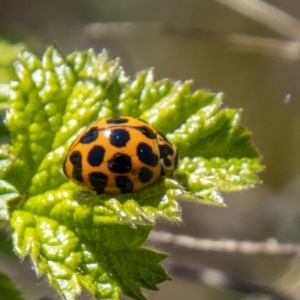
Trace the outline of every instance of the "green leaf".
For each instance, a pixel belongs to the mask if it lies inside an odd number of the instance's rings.
[[[22,300],[23,298],[21,295],[20,291],[15,287],[9,278],[4,274],[0,272],[0,292],[1,290],[0,296],[0,300],[5,300],[9,299],[18,300]]]
[[[0,180],[0,219],[4,220],[9,218],[10,212],[11,210],[12,212],[11,206],[14,206],[14,202],[15,200],[19,200],[20,196],[18,192],[15,187],[3,180]]]
[[[15,74],[13,66],[13,63],[15,60],[23,45],[19,44],[11,44],[0,37],[0,83],[7,83],[14,78]],[[0,99],[2,98],[1,96]]]
[[[179,170],[184,170],[188,175],[184,184],[189,187],[189,188],[193,193],[189,195],[183,195],[181,199],[199,201],[199,197],[203,203],[218,204],[223,204],[223,199],[218,191],[225,191],[227,192],[249,188],[253,187],[255,183],[259,182],[259,179],[255,173],[262,170],[262,166],[259,164],[257,159],[251,158],[229,158],[227,159],[219,157],[215,157],[210,159],[206,159],[199,157],[190,158],[186,156],[183,160]]]
[[[47,273],[52,284],[69,300],[81,291],[81,286],[85,287],[98,299],[117,299],[121,292],[136,299],[145,299],[141,292],[140,288],[157,289],[155,285],[169,278],[166,273],[159,264],[167,255],[141,247],[153,226],[149,225],[128,224],[117,219],[116,210],[122,209],[117,201],[98,201],[98,203],[90,203],[82,201],[82,196],[78,195],[78,200],[74,199],[73,191],[63,189],[55,192],[48,192],[44,195],[35,196],[29,199],[21,210],[14,210],[11,222],[14,232],[13,237],[17,252],[23,257],[30,253],[38,271]],[[131,211],[130,206],[135,204],[124,204],[124,210]]]
[[[0,144],[7,143],[9,140],[8,131],[3,121],[5,116],[5,112],[8,108],[7,100],[8,102],[9,83],[10,81],[15,78],[15,72],[13,64],[16,58],[22,47],[22,44],[12,44],[6,41],[0,37]]]
[[[12,165],[15,159],[10,154],[10,148],[8,145],[4,145],[3,147],[2,145],[2,150],[0,147],[0,178],[4,178],[6,174],[10,171]]]
[[[181,221],[180,208],[176,200],[180,199],[220,205],[224,205],[220,192],[238,190],[251,187],[259,181],[256,173],[262,170],[258,153],[250,141],[250,133],[239,125],[241,111],[232,109],[221,109],[221,94],[215,94],[204,91],[191,92],[191,82],[174,82],[167,79],[155,82],[152,70],[141,71],[131,83],[119,64],[119,60],[108,61],[105,51],[96,56],[92,50],[73,53],[65,58],[55,45],[48,48],[41,60],[28,51],[22,51],[16,63],[17,80],[11,83],[9,95],[10,108],[6,121],[12,140],[10,156],[3,159],[3,181],[0,185],[0,211],[2,218],[11,216],[10,220],[16,252],[22,257],[30,254],[37,271],[46,274],[53,285],[66,299],[74,299],[84,286],[97,299],[118,299],[122,293],[135,299],[145,299],[140,288],[157,289],[156,285],[170,278],[159,264],[167,255],[142,247],[158,216],[173,221]],[[103,194],[99,196],[72,183],[63,175],[62,164],[69,147],[81,130],[92,123],[108,117],[121,115],[139,117],[152,124],[178,147],[179,155],[179,166],[174,174],[163,178],[148,188],[132,194]]]
[[[20,199],[20,195],[18,191],[15,187],[4,180],[2,180],[9,171],[10,171],[12,166],[14,162],[14,158],[8,153],[9,149],[9,147],[3,147],[0,151],[0,220],[3,219],[8,219],[10,213],[13,209],[14,204],[15,200],[16,200]]]

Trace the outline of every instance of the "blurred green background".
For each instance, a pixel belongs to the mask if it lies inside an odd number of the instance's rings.
[[[182,203],[183,213],[183,224],[159,223],[156,229],[200,238],[263,241],[273,238],[282,243],[299,243],[300,239],[300,70],[300,47],[296,38],[300,35],[300,26],[296,20],[300,15],[300,4],[298,0],[264,1],[295,19],[296,24],[285,18],[281,27],[287,29],[285,34],[267,25],[274,15],[272,10],[265,10],[266,16],[259,21],[259,17],[263,7],[257,6],[258,10],[251,18],[240,12],[229,7],[228,2],[238,8],[237,2],[246,1],[180,0],[84,0],[0,0],[0,37],[11,43],[22,43],[39,56],[54,40],[65,55],[75,50],[94,48],[97,53],[106,48],[110,58],[120,57],[125,71],[133,78],[139,71],[153,67],[157,81],[166,77],[176,80],[194,80],[194,89],[204,89],[224,93],[224,107],[243,108],[242,124],[253,132],[252,140],[262,155],[266,170],[260,175],[264,183],[251,190],[224,195],[228,208],[209,207],[192,203]],[[295,297],[299,294],[300,272],[299,258],[292,255],[247,255],[238,253],[204,252],[166,246],[152,240],[149,245],[169,252],[173,261],[179,261],[187,265],[211,267],[257,283],[274,286]],[[0,222],[0,271],[7,272],[24,294],[26,299],[34,300],[46,296],[58,299],[56,293],[50,289],[46,279],[37,279],[29,262],[19,262],[7,246],[10,241],[6,225]],[[176,277],[172,281],[162,284],[159,292],[146,292],[149,298],[157,300],[166,299],[246,299],[245,295],[222,289],[212,288]],[[79,299],[89,299],[87,295],[82,295]],[[293,30],[287,30],[291,24]]]

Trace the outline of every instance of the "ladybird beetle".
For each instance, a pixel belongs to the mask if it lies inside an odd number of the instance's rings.
[[[63,165],[63,170],[66,176],[74,182],[79,185],[95,191],[99,194],[104,192],[109,193],[131,193],[141,190],[154,183],[167,173],[172,173],[177,166],[178,162],[178,153],[176,147],[162,134],[158,132],[149,124],[142,120],[131,117],[112,117],[100,121],[83,130],[70,147]]]

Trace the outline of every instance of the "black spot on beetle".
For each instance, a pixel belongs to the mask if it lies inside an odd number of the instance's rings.
[[[101,172],[91,172],[89,175],[89,179],[90,183],[93,187],[95,191],[99,194],[103,193],[105,188],[107,185],[108,180],[108,176],[105,174]]]
[[[69,159],[72,165],[73,165],[72,176],[73,179],[80,182],[83,182],[82,173],[82,156],[81,152],[77,151],[75,151],[70,154]]]
[[[172,161],[168,158],[169,154],[171,157],[174,153],[174,152],[173,148],[166,144],[164,145],[159,145],[159,149],[161,158],[162,158],[163,162],[166,167],[170,167],[172,165]]]
[[[142,183],[146,183],[150,181],[151,180],[153,176],[153,172],[147,168],[143,167],[144,168],[141,168],[138,174],[138,178]]]
[[[114,146],[119,148],[121,147],[125,147],[127,143],[130,139],[130,135],[128,131],[124,129],[115,129],[111,131],[109,138],[110,144]]]
[[[138,144],[137,149],[137,155],[140,161],[147,165],[152,166],[156,166],[158,162],[158,158],[156,154],[154,153],[153,152],[152,147],[147,144],[143,142],[142,142]]]
[[[97,127],[93,127],[88,130],[88,131],[84,133],[80,139],[80,142],[83,144],[88,144],[93,142],[94,141],[98,138],[98,134],[99,130]]]
[[[88,163],[92,166],[94,167],[99,166],[103,161],[104,156],[105,154],[105,150],[102,146],[96,145],[89,151],[87,158]]]
[[[150,128],[146,126],[135,126],[134,128],[139,131],[145,136],[148,138],[152,139],[156,139],[156,133]]]
[[[123,124],[128,122],[129,120],[127,118],[121,117],[111,117],[113,118],[109,118],[107,121],[107,124]]]
[[[130,156],[127,155],[122,153],[116,153],[112,158],[108,160],[108,168],[111,172],[116,173],[124,174],[130,171],[132,167],[132,164]]]
[[[132,193],[133,191],[134,184],[133,183],[128,176],[116,176],[116,186],[120,189],[121,193]]]

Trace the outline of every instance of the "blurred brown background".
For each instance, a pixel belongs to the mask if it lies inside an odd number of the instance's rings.
[[[183,208],[183,224],[158,223],[158,229],[200,238],[264,241],[272,237],[282,243],[299,243],[300,233],[300,46],[300,2],[296,0],[275,1],[191,0],[180,1],[176,0],[125,0],[0,0],[0,35],[9,41],[26,43],[31,50],[39,55],[55,40],[65,55],[73,51],[94,48],[97,53],[106,48],[111,58],[119,57],[126,72],[133,78],[137,72],[153,67],[157,80],[167,77],[178,80],[194,80],[194,89],[204,89],[224,93],[224,107],[243,108],[242,125],[253,131],[253,141],[262,155],[266,170],[260,175],[264,183],[251,190],[224,195],[228,208],[209,207],[192,203],[181,203]],[[247,255],[239,253],[206,252],[166,246],[152,240],[151,245],[169,252],[173,261],[179,261],[187,265],[209,267],[225,271],[232,275],[262,284],[273,286],[299,299],[300,268],[299,259],[293,255]],[[162,284],[159,292],[146,292],[150,299],[160,300],[165,299],[251,299],[243,294],[205,286],[175,276],[173,281]],[[57,299],[55,292],[48,290],[48,283],[44,280],[35,279],[35,275],[26,262],[21,263],[5,251],[0,251],[0,270],[7,271],[28,298],[34,300],[47,295]],[[86,294],[80,299],[88,299]]]

